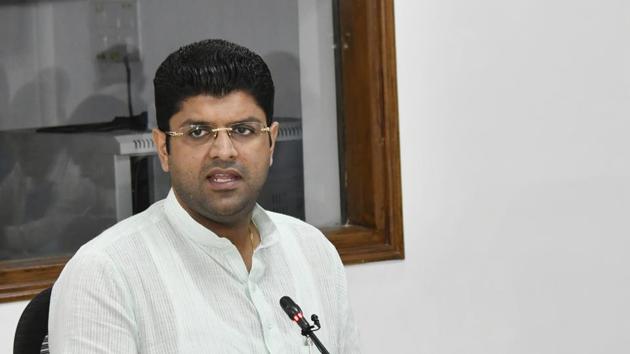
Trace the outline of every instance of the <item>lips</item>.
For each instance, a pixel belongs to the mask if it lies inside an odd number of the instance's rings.
[[[213,189],[220,190],[226,190],[235,189],[238,185],[242,178],[238,171],[232,170],[213,170],[207,175],[207,179]]]
[[[240,179],[240,177],[233,174],[226,174],[220,173],[222,174],[214,174],[209,177],[210,181],[214,183],[227,183],[235,181],[239,179]]]

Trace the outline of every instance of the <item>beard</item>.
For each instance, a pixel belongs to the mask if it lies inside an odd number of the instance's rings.
[[[210,223],[217,223],[227,225],[235,224],[244,220],[249,220],[252,211],[256,204],[258,196],[267,177],[268,169],[262,171],[256,176],[251,176],[250,171],[241,165],[233,162],[215,161],[204,168],[203,173],[195,178],[187,171],[171,174],[171,183],[176,196],[183,208],[198,222],[206,226]],[[211,188],[207,172],[215,168],[234,169],[241,175],[237,188],[232,190],[218,191]]]

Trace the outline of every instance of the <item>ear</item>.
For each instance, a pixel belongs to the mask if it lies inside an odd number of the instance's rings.
[[[277,138],[279,131],[279,123],[274,121],[270,127],[271,146],[270,147],[270,157],[269,165],[270,167],[273,163],[273,154],[276,143]]]
[[[166,145],[166,134],[155,127],[152,131],[152,136],[153,140],[161,165],[163,172],[169,172],[168,158],[169,157]]]

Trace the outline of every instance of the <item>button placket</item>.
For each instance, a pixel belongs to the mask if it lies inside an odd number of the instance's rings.
[[[247,289],[251,300],[258,314],[265,343],[269,349],[278,347],[279,343],[274,339],[277,333],[274,322],[273,312],[270,307],[274,303],[269,303],[259,285],[262,280],[265,270],[265,266],[261,259],[261,253],[257,251],[254,255],[254,259],[252,267],[249,274],[247,285]]]

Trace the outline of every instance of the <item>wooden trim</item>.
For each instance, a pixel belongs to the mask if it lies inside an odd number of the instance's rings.
[[[400,176],[394,21],[392,0],[338,0],[337,6],[339,61],[338,73],[341,77],[340,99],[342,106],[343,155],[342,159],[344,172],[342,186],[345,191],[342,208],[346,214],[346,226],[323,230],[337,248],[345,264],[404,258],[404,249],[402,223],[402,204]]]
[[[43,290],[51,286],[59,275],[63,267],[70,257],[49,257],[43,258],[14,261],[6,261],[0,262],[0,302],[5,302],[30,299]]]
[[[339,64],[341,115],[340,128],[344,154],[341,158],[343,174],[342,188],[345,192],[342,208],[346,216],[346,226],[324,229],[326,235],[337,248],[345,264],[404,258],[399,149],[393,6],[393,0],[337,0]],[[28,299],[51,285],[58,276],[69,257],[56,257],[27,260],[0,262],[0,302]]]

